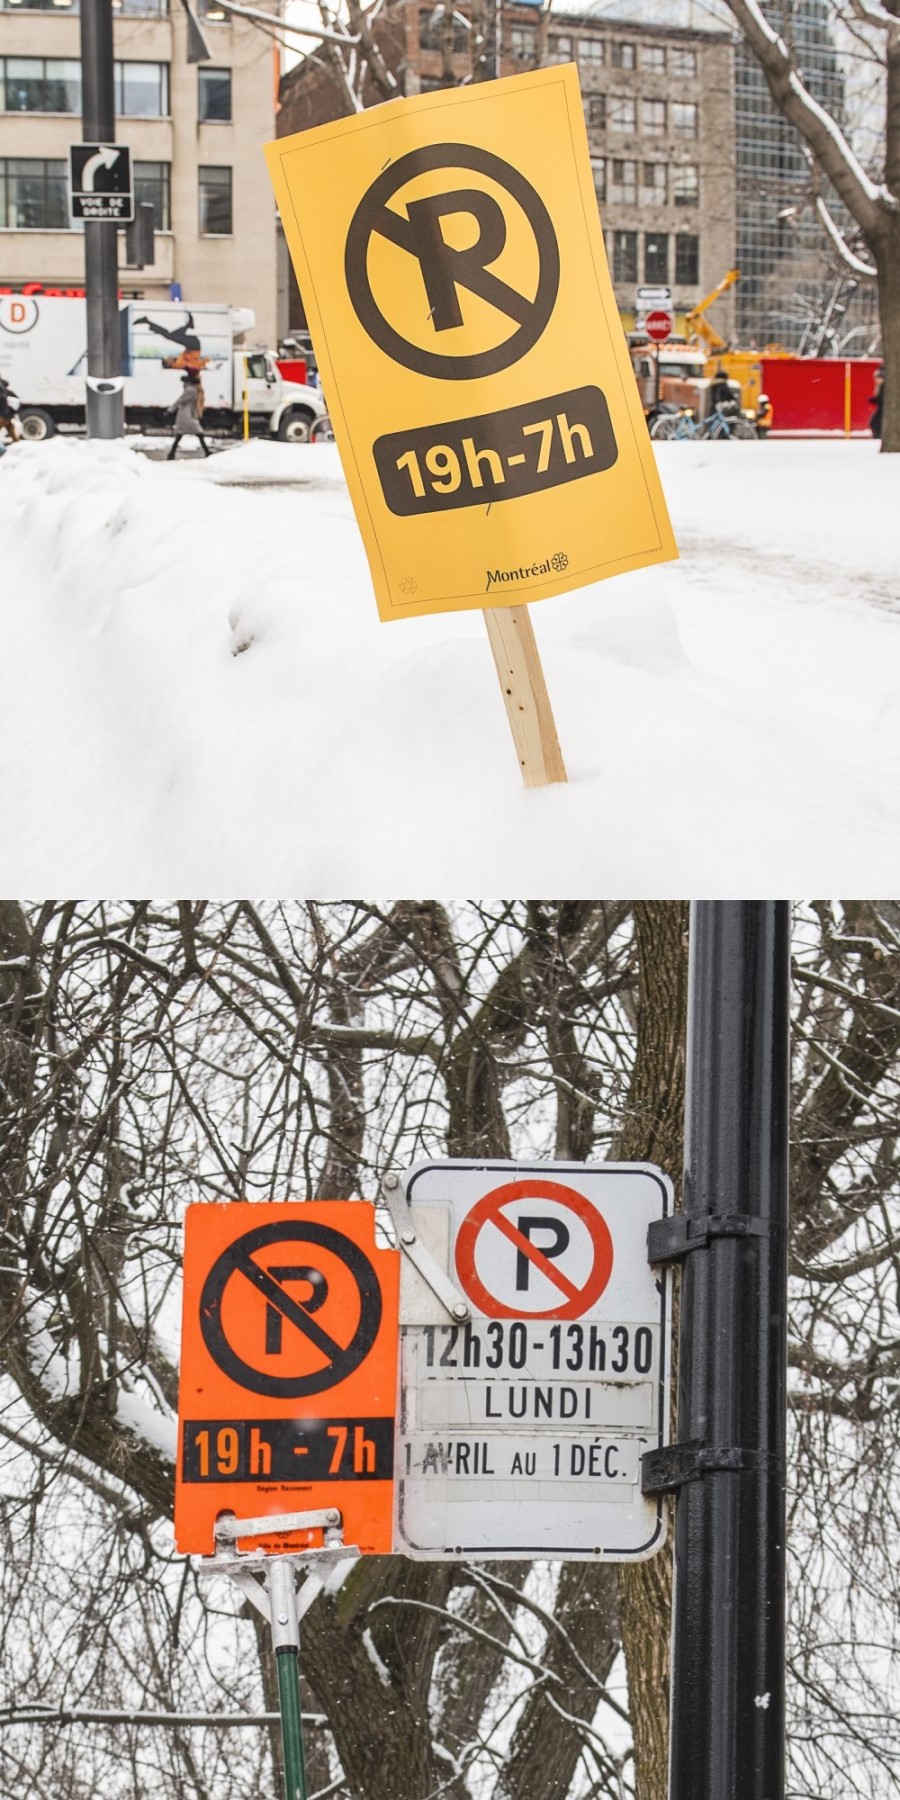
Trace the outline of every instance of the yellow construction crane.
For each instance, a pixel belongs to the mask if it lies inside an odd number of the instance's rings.
[[[709,357],[727,352],[730,347],[705,317],[707,310],[740,279],[740,271],[735,268],[728,270],[716,287],[685,316],[687,335],[703,343]]]

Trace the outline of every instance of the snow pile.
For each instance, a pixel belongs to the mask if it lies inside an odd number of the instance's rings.
[[[660,445],[659,461],[683,559],[539,604],[532,609],[570,783],[534,793],[522,789],[482,618],[478,612],[380,624],[335,448],[248,443],[206,461],[152,462],[126,445],[59,440],[13,447],[0,463],[5,576],[0,594],[1,871],[8,891],[239,893],[496,892],[760,894],[775,890],[881,894],[896,887],[900,784],[900,597],[895,570],[900,458],[883,458],[869,442]]]

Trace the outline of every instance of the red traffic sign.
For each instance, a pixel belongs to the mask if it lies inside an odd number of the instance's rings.
[[[576,1189],[554,1180],[522,1179],[504,1183],[480,1199],[464,1219],[456,1243],[456,1270],[463,1289],[480,1312],[492,1318],[575,1319],[591,1309],[609,1283],[613,1265],[613,1241],[601,1212]]]
[[[653,342],[663,342],[671,335],[673,324],[672,314],[666,311],[657,309],[649,313],[645,322],[645,331]]]

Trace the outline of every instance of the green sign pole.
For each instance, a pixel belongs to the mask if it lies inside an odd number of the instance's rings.
[[[296,1601],[294,1570],[290,1560],[275,1557],[268,1568],[268,1586],[278,1683],[280,1718],[285,1772],[286,1800],[308,1800],[302,1733],[299,1674],[299,1625]]]

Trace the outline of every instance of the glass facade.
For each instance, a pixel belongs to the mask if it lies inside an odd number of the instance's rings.
[[[636,231],[624,230],[613,232],[613,278],[615,282],[634,284],[638,278],[638,235]]]
[[[608,124],[611,131],[633,134],[636,130],[636,98],[632,95],[623,95],[611,94],[609,98]]]
[[[668,196],[667,165],[663,162],[644,162],[642,166],[641,206],[666,206]]]
[[[738,42],[735,51],[737,218],[736,264],[742,276],[734,291],[738,341],[763,345],[772,341],[808,351],[866,348],[876,317],[874,290],[861,284],[837,317],[835,337],[826,341],[820,329],[837,284],[846,285],[834,255],[828,250],[820,224],[807,212],[794,220],[781,216],[809,192],[809,170],[798,133],[775,109],[759,67],[748,49]],[[770,0],[766,15],[792,46],[809,91],[841,124],[844,118],[844,83],[823,0]],[[846,226],[847,218],[826,183],[825,198],[838,222]]]
[[[447,38],[447,20],[444,6],[419,9],[419,44],[422,49],[442,52]],[[464,54],[469,50],[470,33],[461,16],[453,14],[451,33],[451,46],[453,54]]]
[[[81,66],[79,61],[57,58],[0,57],[0,111],[80,115],[81,110]],[[116,62],[114,73],[115,105],[118,116],[166,117],[169,109],[168,82],[168,63]]]
[[[165,63],[126,61],[115,64],[115,102],[117,115],[124,117],[166,117],[169,110],[169,65]]]
[[[23,12],[38,10],[62,13],[78,14],[80,10],[79,0],[0,0],[0,10]],[[114,13],[126,16],[147,17],[163,17],[168,15],[169,9],[168,0],[112,0],[112,8]]]
[[[154,209],[154,229],[158,231],[171,231],[171,165],[167,162],[137,162],[133,165],[136,203],[151,203]]]
[[[676,206],[695,206],[699,204],[699,170],[697,164],[675,164],[672,170],[672,193],[673,201]]]
[[[667,283],[669,274],[669,241],[666,233],[646,233],[644,243],[644,281],[650,283]]]
[[[606,96],[603,92],[584,96],[586,122],[589,128],[604,130],[606,126]]]
[[[66,162],[62,159],[0,158],[0,228],[16,230],[56,230],[69,228]]]
[[[678,233],[675,238],[675,282],[686,285],[696,285],[699,280],[699,238],[693,234]]]
[[[201,122],[230,122],[232,118],[231,70],[201,66],[198,70],[198,117]]]
[[[232,167],[202,165],[199,169],[199,227],[201,235],[230,235],[233,229],[232,208]]]
[[[81,113],[81,67],[79,61],[55,58],[0,57],[0,111],[11,112]]]

